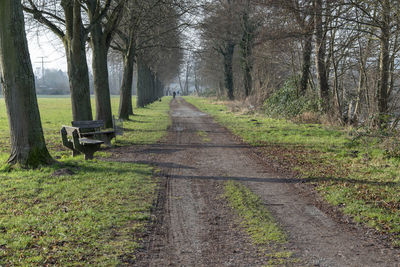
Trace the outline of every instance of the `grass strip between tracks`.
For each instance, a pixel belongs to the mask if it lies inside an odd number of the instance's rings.
[[[260,198],[243,185],[237,182],[230,181],[225,183],[225,196],[233,209],[235,210],[242,220],[241,223],[244,228],[250,237],[252,241],[269,260],[269,265],[284,265],[294,261],[292,257],[292,253],[284,248],[287,242],[285,234],[283,231],[263,204]]]

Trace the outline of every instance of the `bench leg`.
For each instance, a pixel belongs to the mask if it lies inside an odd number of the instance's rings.
[[[85,153],[85,160],[92,160],[94,157],[94,152],[89,151]]]
[[[100,134],[95,137],[98,139],[104,141],[104,145],[108,147],[112,147],[111,143],[112,137],[113,139],[115,135],[113,134]]]
[[[110,147],[112,146],[111,143],[111,139],[113,139],[109,137],[111,136],[105,135],[100,139],[100,140],[104,141],[104,145],[108,146],[106,147]]]
[[[104,141],[104,143],[107,147],[111,147],[112,146],[111,143],[111,139],[107,137],[105,137],[103,141]]]
[[[72,155],[73,157],[77,156],[81,154],[82,153],[74,149],[72,151]]]

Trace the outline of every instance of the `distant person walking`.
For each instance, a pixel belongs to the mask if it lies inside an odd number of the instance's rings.
[[[176,92],[174,90],[173,95],[174,100],[176,96]]]

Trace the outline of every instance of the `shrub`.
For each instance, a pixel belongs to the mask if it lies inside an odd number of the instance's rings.
[[[217,90],[214,88],[207,88],[203,90],[199,95],[199,96],[204,97],[210,97],[217,96]]]
[[[266,114],[274,117],[293,118],[304,113],[312,114],[311,113],[320,113],[320,99],[316,93],[317,92],[309,91],[304,95],[300,95],[297,89],[296,83],[296,79],[292,78],[286,82],[282,88],[278,90],[269,97],[264,103],[264,107]]]

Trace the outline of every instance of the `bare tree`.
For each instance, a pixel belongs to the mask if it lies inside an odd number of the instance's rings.
[[[254,45],[255,33],[257,27],[258,22],[251,18],[251,9],[252,5],[250,0],[246,0],[239,8],[240,15],[241,29],[242,32],[241,37],[239,44],[240,50],[240,61],[243,74],[244,85],[244,89],[245,97],[248,97],[250,95],[252,88],[252,70],[253,66],[252,61],[252,50]]]
[[[137,95],[138,93],[137,106],[144,106],[160,97],[163,88],[162,84],[170,79],[166,73],[171,73],[175,76],[180,64],[180,36],[179,29],[185,24],[177,22],[187,8],[183,5],[185,1],[140,1],[137,0],[128,2],[125,13],[113,43],[112,48],[120,52],[124,59],[124,69],[123,80],[120,92],[121,97],[120,99],[119,118],[128,119],[132,109],[131,94],[131,89],[133,70],[136,61],[138,78]]]
[[[92,51],[92,64],[94,83],[96,110],[96,120],[103,120],[106,128],[113,128],[111,105],[107,63],[108,53],[112,40],[114,34],[121,19],[126,0],[122,0],[106,1],[103,7],[101,6],[101,2],[96,0],[86,0],[86,10],[88,14],[89,21],[92,26],[90,33],[90,44]],[[111,5],[115,4],[111,9],[106,5]],[[107,13],[107,15],[102,16],[101,12]]]
[[[73,120],[92,120],[92,111],[90,101],[89,80],[89,76],[86,55],[86,44],[90,28],[84,26],[82,21],[81,2],[77,0],[50,1],[39,6],[39,1],[30,0],[26,0],[24,6],[24,11],[31,14],[35,20],[45,26],[50,30],[63,42],[66,53],[71,96]]]
[[[319,93],[318,100],[322,112],[335,116],[340,123],[373,122],[384,129],[399,110],[400,88],[399,75],[400,27],[399,0],[381,0],[377,1],[361,0],[265,0],[255,1],[216,0],[207,2],[201,26],[202,55],[200,73],[203,79],[219,91],[222,72],[227,82],[232,76],[237,89],[243,84],[245,97],[249,87],[246,82],[249,72],[253,81],[254,96],[258,99],[257,103],[263,103],[274,91],[279,90],[288,79],[294,81],[292,90],[297,88],[297,97],[315,97],[314,91]],[[255,7],[258,12],[265,14],[260,26],[260,30],[253,35],[254,40],[246,39],[249,32],[246,28],[247,14],[254,19],[254,11],[245,4]],[[245,56],[249,52],[252,56],[252,64],[246,69]],[[240,90],[235,90],[235,94],[240,96]],[[314,56],[315,64],[310,63]],[[249,41],[254,44],[247,47]]]
[[[227,95],[230,100],[234,99],[233,69],[233,60],[235,48],[239,38],[237,29],[240,29],[239,20],[235,11],[235,6],[236,0],[225,0],[221,1],[218,1],[210,5],[206,6],[204,12],[206,15],[201,25],[202,38],[205,41],[204,46],[209,47],[213,49],[222,56],[223,60],[224,80],[224,86],[227,91]]]

